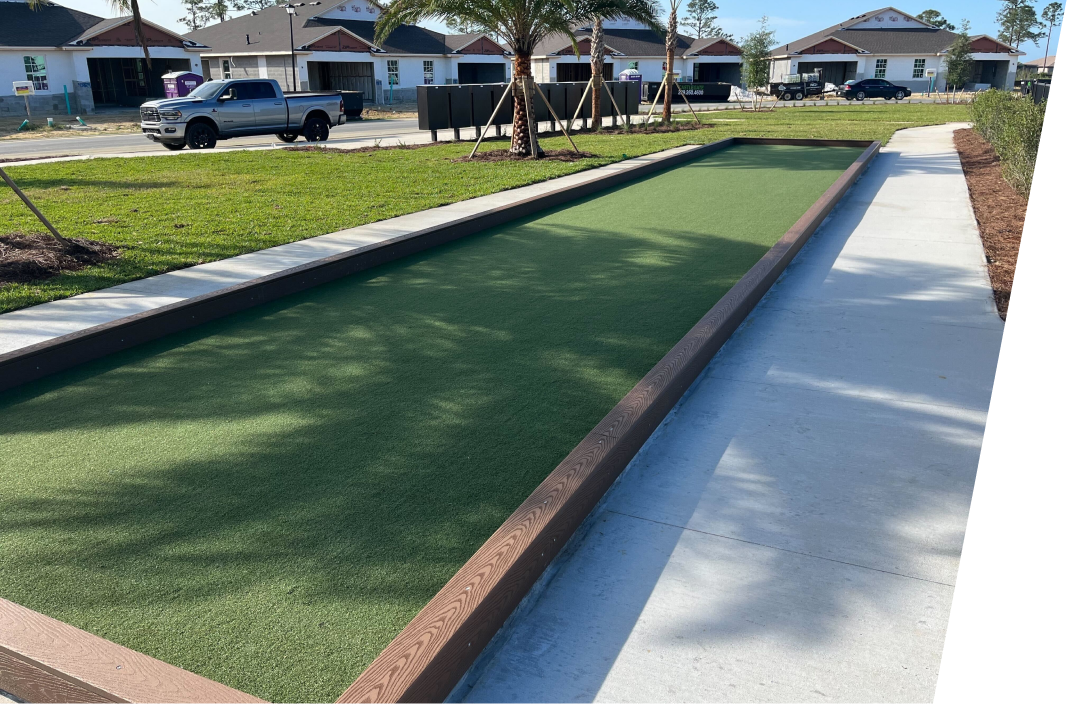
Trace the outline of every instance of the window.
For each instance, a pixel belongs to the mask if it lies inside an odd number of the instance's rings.
[[[628,63],[628,69],[638,71],[639,69],[639,62],[637,61],[632,61]]]
[[[230,61],[227,59],[222,59],[222,73],[224,79],[228,79],[232,78],[231,73]]]
[[[434,62],[431,60],[424,60],[423,64],[424,84],[431,85],[434,83]]]
[[[914,79],[920,79],[925,77],[925,67],[926,59],[915,59],[914,61],[912,77]]]
[[[887,69],[887,59],[881,58],[883,59],[876,59],[876,63],[874,77],[877,78],[885,78]]]
[[[398,60],[394,59],[387,59],[387,63],[388,85],[399,85],[399,73]]]
[[[273,86],[271,83],[263,81],[264,82],[255,82],[251,84],[252,88],[252,99],[274,99],[277,97]]]
[[[48,91],[47,75],[44,56],[24,56],[24,62],[27,81],[32,81],[35,91]]]

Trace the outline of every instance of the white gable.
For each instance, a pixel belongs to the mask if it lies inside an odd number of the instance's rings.
[[[864,16],[844,24],[845,28],[856,29],[893,29],[929,27],[929,25],[898,11],[891,9],[875,13],[868,13]]]
[[[323,18],[372,21],[377,20],[381,13],[381,7],[376,3],[369,0],[347,0],[315,16]]]

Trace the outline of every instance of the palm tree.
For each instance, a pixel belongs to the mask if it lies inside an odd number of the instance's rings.
[[[535,47],[551,35],[563,34],[569,37],[577,54],[577,41],[572,29],[600,19],[630,18],[659,29],[656,0],[394,0],[381,15],[376,25],[375,38],[379,44],[394,30],[403,24],[411,24],[430,19],[463,21],[496,33],[514,52],[513,84],[514,110],[511,151],[522,156],[540,156],[541,152],[536,142],[536,129],[529,130],[533,102],[528,100],[527,91],[533,91],[531,56]]]
[[[132,14],[135,36],[142,47],[147,65],[151,69],[151,60],[147,41],[143,29],[144,25],[141,16],[138,0],[109,0],[109,4],[119,13],[128,13]],[[36,10],[45,5],[50,0],[28,0],[30,8]]]
[[[670,11],[667,25],[666,38],[666,62],[667,66],[664,81],[670,81],[663,89],[664,93],[662,120],[665,124],[671,122],[672,97],[673,89],[674,56],[677,45],[678,33],[678,10],[681,0],[670,0]]]
[[[600,16],[594,20],[590,43],[590,56],[591,72],[593,77],[591,110],[592,130],[600,130],[602,123],[602,108],[601,104],[604,57],[604,43],[603,20]]]

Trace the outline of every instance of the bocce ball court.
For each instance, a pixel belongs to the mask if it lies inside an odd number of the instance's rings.
[[[99,346],[69,368],[0,392],[0,624],[0,688],[26,699],[57,701],[227,701],[440,700],[447,695],[634,454],[878,151],[878,143],[731,139],[700,147],[636,173],[587,186],[568,201],[525,202],[519,218],[452,234],[434,245],[383,245],[377,264],[257,303],[223,303],[214,318],[102,356]],[[105,334],[117,336],[140,320],[113,325]],[[62,354],[78,356],[76,339]]]

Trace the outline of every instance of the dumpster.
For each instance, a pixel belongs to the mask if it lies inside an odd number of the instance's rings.
[[[344,112],[348,120],[353,120],[362,119],[361,114],[364,108],[364,91],[353,91],[343,90],[340,91],[343,103]]]
[[[191,72],[184,71],[180,72],[173,72],[162,75],[165,97],[172,98],[185,97],[194,89],[203,83],[203,77]]]

